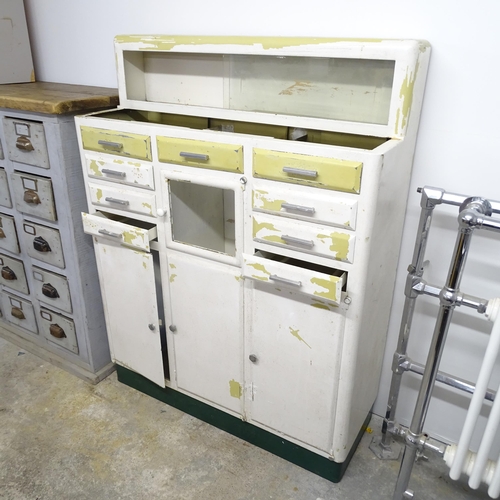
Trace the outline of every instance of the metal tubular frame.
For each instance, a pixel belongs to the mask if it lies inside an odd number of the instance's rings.
[[[397,458],[399,451],[393,452],[394,443],[392,439],[393,434],[403,438],[405,445],[399,473],[394,493],[393,500],[413,498],[414,494],[408,487],[414,461],[426,448],[443,455],[446,446],[428,438],[422,431],[436,380],[469,393],[474,393],[475,384],[439,371],[439,366],[455,307],[464,306],[472,308],[481,314],[485,312],[488,301],[461,293],[459,289],[472,237],[475,229],[483,229],[500,232],[500,219],[492,218],[492,214],[500,214],[500,202],[446,192],[442,189],[431,187],[425,187],[418,190],[421,194],[421,212],[412,262],[409,267],[405,290],[405,300],[397,345],[392,369],[393,373],[386,414],[383,425],[381,437],[376,437],[370,447],[379,458]],[[458,217],[459,229],[445,285],[441,288],[427,284],[422,278],[424,258],[434,208],[441,203],[460,207],[460,212]],[[407,356],[407,348],[416,300],[420,295],[428,295],[439,299],[440,304],[426,364],[422,365],[414,362]],[[395,417],[403,373],[408,371],[421,375],[422,379],[411,423],[408,429],[396,423]],[[485,399],[493,401],[496,395],[494,391],[488,390]]]

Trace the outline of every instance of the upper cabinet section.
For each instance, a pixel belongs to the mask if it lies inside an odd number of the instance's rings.
[[[310,128],[383,137],[402,138],[406,133],[412,109],[416,108],[418,120],[430,50],[428,42],[411,40],[353,40],[309,38],[186,37],[128,35],[115,37],[119,82],[120,106],[126,108],[273,124],[306,129]]]

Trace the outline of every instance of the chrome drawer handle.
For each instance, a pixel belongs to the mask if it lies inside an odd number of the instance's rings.
[[[302,285],[301,281],[298,281],[292,280],[275,275],[270,275],[269,279],[273,281],[280,282],[284,284],[293,286],[297,287],[301,287]]]
[[[123,238],[121,233],[114,233],[109,231],[105,229],[99,229],[98,232],[99,233],[103,235],[119,239]]]
[[[102,171],[102,173],[119,177],[123,177],[123,179],[126,175],[126,173],[124,172],[104,168],[100,171]]]
[[[310,240],[307,240],[287,235],[283,235],[279,237],[287,243],[296,245],[305,246],[311,248],[314,246],[314,241]]]
[[[283,167],[282,171],[289,174],[296,175],[310,177],[314,178],[318,176],[318,172],[317,171],[301,169],[290,167]]]
[[[287,203],[281,203],[281,208],[288,210],[303,212],[311,215],[315,213],[315,208],[313,207],[309,207],[298,205]]]
[[[123,144],[121,143],[114,142],[103,140],[98,140],[98,144],[104,147],[105,148],[116,150],[124,149],[123,148]]]
[[[209,160],[209,156],[210,155],[187,152],[180,152],[179,154],[180,156],[185,158],[198,160],[207,161]]]
[[[105,201],[112,203],[128,206],[131,203],[127,200],[124,200],[118,199],[111,197],[107,197],[106,196]]]

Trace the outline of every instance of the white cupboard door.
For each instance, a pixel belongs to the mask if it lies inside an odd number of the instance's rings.
[[[242,281],[239,269],[231,266],[176,252],[169,251],[168,258],[172,322],[174,327],[173,339],[174,343],[176,378],[178,388],[204,400],[240,414],[243,397],[242,364]]]
[[[164,388],[165,380],[161,347],[159,317],[158,313],[155,283],[154,263],[152,254],[128,248],[103,237],[94,237],[94,243],[97,259],[111,353],[113,361],[140,374]]]
[[[340,359],[345,315],[339,307],[333,306],[318,307],[305,295],[297,294],[286,287],[276,287],[265,283],[253,282],[251,292],[252,298],[248,313],[251,327],[246,340],[246,377],[250,384],[247,400],[249,407],[248,420],[260,424],[275,432],[283,434],[326,452],[331,452]]]

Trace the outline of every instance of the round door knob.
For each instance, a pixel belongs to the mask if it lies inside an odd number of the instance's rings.
[[[249,354],[249,359],[252,363],[256,363],[258,360],[257,356],[253,354],[251,354],[250,356]]]
[[[174,325],[170,325],[169,328],[169,330],[173,333],[177,331],[177,327]]]
[[[164,217],[166,214],[166,210],[162,209],[163,208],[158,208],[156,213],[157,213],[158,218],[159,217]]]

